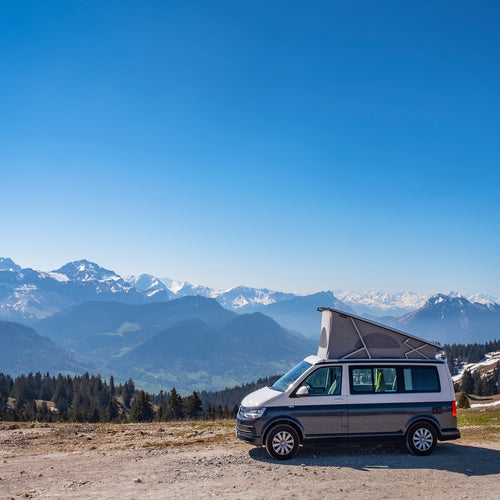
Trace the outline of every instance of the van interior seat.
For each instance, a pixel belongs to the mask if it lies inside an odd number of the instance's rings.
[[[334,395],[340,393],[340,385],[338,388],[339,390],[337,390],[337,380],[336,378],[331,385],[328,391],[328,395]]]

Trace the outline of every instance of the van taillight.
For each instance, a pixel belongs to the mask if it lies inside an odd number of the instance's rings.
[[[456,401],[452,401],[452,416],[455,417],[457,416],[457,410]]]

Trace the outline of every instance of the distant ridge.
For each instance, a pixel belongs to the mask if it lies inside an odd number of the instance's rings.
[[[319,306],[330,307],[350,312],[354,312],[350,307],[335,297],[332,292],[327,291],[305,296],[297,296],[281,302],[259,307],[258,310],[271,317],[280,324],[289,329],[298,331],[309,337],[319,339],[321,316],[317,309]]]
[[[0,321],[0,372],[14,376],[34,372],[47,372],[56,373],[61,372],[82,373],[93,368],[93,364],[80,360],[74,355],[53,342],[46,337],[39,335],[33,328],[14,322]]]

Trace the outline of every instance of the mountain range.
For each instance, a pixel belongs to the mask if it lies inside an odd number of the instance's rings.
[[[19,371],[23,366],[21,352],[26,351],[26,371],[36,366],[36,344],[40,348],[40,370],[78,372],[83,368],[124,378],[132,377],[146,387],[154,388],[174,386],[187,390],[220,388],[233,383],[240,383],[281,372],[305,355],[315,352],[320,331],[320,317],[317,306],[327,306],[365,316],[424,338],[445,343],[486,342],[500,337],[500,305],[496,299],[477,294],[468,298],[455,293],[422,296],[409,292],[394,294],[379,292],[359,292],[325,291],[303,296],[271,290],[239,286],[223,291],[145,274],[123,277],[86,260],[71,262],[51,272],[22,268],[8,258],[0,258],[0,321],[0,331],[6,340],[11,331],[11,338],[3,344],[3,366]],[[54,364],[47,364],[52,350]]]
[[[391,293],[379,291],[349,292],[338,290],[325,292],[330,296],[314,294],[304,296],[291,293],[241,286],[234,287],[227,290],[217,290],[205,286],[144,274],[121,277],[116,273],[87,260],[81,260],[68,263],[51,272],[37,271],[30,268],[21,268],[9,258],[0,258],[0,319],[21,320],[28,323],[89,300],[100,301],[116,301],[134,304],[165,301],[190,295],[196,295],[216,299],[223,307],[238,312],[263,311],[265,307],[270,306],[269,311],[280,311],[272,305],[295,299],[311,303],[311,297],[328,300],[327,305],[370,317],[401,316],[423,307],[431,296],[418,294],[411,292]],[[500,299],[477,293],[463,298],[471,302],[485,304],[500,304]]]
[[[22,268],[7,258],[0,258],[0,319],[28,322],[45,317],[77,304],[90,300],[98,300],[102,301],[115,300],[127,303],[144,303],[148,301],[147,295],[141,290],[135,288],[115,273],[85,260],[69,263],[54,271],[48,272],[37,271],[30,268]]]

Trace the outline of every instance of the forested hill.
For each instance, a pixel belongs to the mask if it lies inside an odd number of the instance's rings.
[[[447,344],[443,346],[443,351],[448,362],[452,375],[454,375],[455,368],[457,364],[466,363],[476,363],[484,359],[485,355],[492,352],[500,351],[500,340],[494,340],[481,345],[477,343],[471,344],[453,344],[451,345]]]

